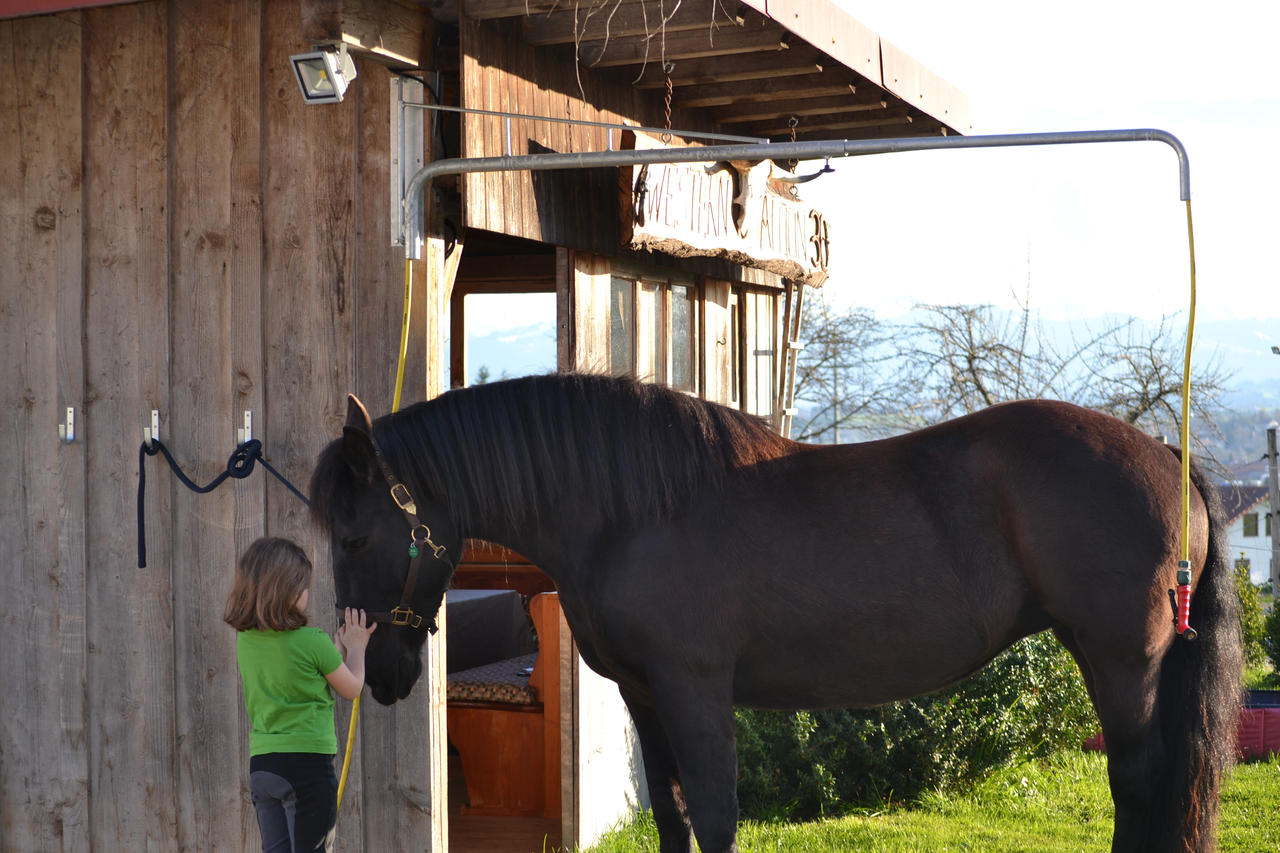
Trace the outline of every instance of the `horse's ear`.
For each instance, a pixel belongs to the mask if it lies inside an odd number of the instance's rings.
[[[377,477],[378,468],[375,449],[372,440],[372,424],[367,411],[361,402],[353,395],[348,395],[348,405],[347,420],[343,428],[342,445],[342,456],[345,463],[355,476],[367,483],[373,483]]]
[[[345,427],[356,428],[368,435],[372,435],[372,423],[366,408],[354,394],[349,394],[347,400],[347,418]]]

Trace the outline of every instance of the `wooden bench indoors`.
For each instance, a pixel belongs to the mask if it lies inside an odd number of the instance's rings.
[[[481,816],[535,816],[553,818],[560,817],[560,607],[556,593],[540,593],[529,598],[530,613],[539,642],[537,655],[529,655],[448,674],[447,719],[449,739],[458,752],[469,800],[460,813]]]

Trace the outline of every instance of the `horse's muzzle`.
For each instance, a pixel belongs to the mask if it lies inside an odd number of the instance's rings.
[[[388,706],[409,696],[422,671],[422,662],[419,654],[405,649],[398,657],[390,674],[369,672],[366,679],[374,700]]]

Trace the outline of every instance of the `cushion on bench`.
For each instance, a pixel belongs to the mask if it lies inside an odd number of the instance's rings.
[[[529,684],[529,671],[534,665],[538,656],[534,653],[448,674],[447,679],[447,701],[493,702],[522,705],[529,705],[538,703],[537,693]]]

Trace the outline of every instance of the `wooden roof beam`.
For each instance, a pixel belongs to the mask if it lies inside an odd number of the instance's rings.
[[[817,52],[793,49],[771,53],[767,57],[759,54],[745,54],[684,60],[675,63],[670,77],[674,87],[693,86],[704,86],[709,84],[813,74],[822,71],[828,60]],[[635,85],[639,89],[665,89],[665,74],[659,65],[648,65]]]
[[[646,35],[664,30],[667,35],[678,32],[704,31],[713,25],[712,12],[715,26],[743,26],[745,22],[738,3],[717,3],[710,12],[703,4],[681,3],[672,12],[668,7],[665,19],[659,2],[634,3],[563,10],[527,17],[523,23],[525,38],[530,45],[568,44],[599,39]]]
[[[873,128],[902,128],[911,126],[915,119],[904,110],[872,118],[841,118],[813,123],[801,122],[795,129],[798,137],[802,134],[828,133],[834,131],[866,130]],[[769,122],[759,122],[748,126],[752,135],[771,137],[788,137],[792,129],[781,116]]]
[[[855,75],[845,69],[837,68],[814,75],[794,76],[716,84],[693,89],[676,90],[673,96],[673,105],[680,108],[693,108],[727,106],[733,104],[757,102],[765,98],[777,99],[786,98],[805,98],[853,94],[858,91],[855,82]]]
[[[303,38],[314,44],[329,42],[346,44],[352,56],[361,56],[396,69],[419,68],[423,60],[423,42],[430,25],[428,15],[422,10],[376,0],[300,0],[300,18]]]
[[[771,25],[756,27],[710,26],[694,31],[669,33],[664,37],[637,36],[596,40],[579,43],[578,58],[583,67],[603,68],[647,63],[676,62],[689,59],[766,51],[783,51],[789,47],[789,34],[779,26]]]
[[[876,113],[889,109],[889,102],[883,99],[872,102],[858,102],[847,94],[801,99],[779,103],[776,98],[761,102],[736,104],[713,109],[713,117],[717,124],[730,125],[751,123],[764,121],[773,122],[781,115],[802,117],[811,116],[842,115],[852,113]]]
[[[461,7],[465,17],[472,20],[484,20],[541,15],[560,11],[572,11],[576,5],[574,0],[462,0]],[[575,0],[581,15],[594,9],[601,10],[612,8],[616,6],[627,6],[645,2],[656,4],[656,0]]]
[[[896,124],[890,125],[852,128],[843,130],[822,130],[814,129],[809,131],[797,130],[796,141],[829,140],[836,138],[867,140],[908,137],[943,136],[954,135],[954,131],[944,124],[928,116],[921,116],[909,124]],[[786,133],[780,133],[771,138],[778,141],[789,140],[789,129]]]

